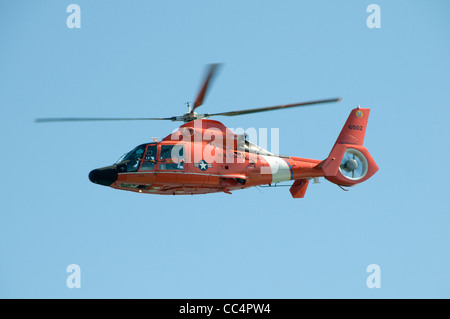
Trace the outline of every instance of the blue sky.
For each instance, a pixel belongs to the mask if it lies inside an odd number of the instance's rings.
[[[8,0],[0,2],[0,84],[2,171],[0,227],[0,298],[450,298],[450,287],[448,166],[445,159],[449,157],[450,45],[449,1],[223,1],[16,1]],[[219,119],[230,128],[279,128],[281,154],[320,159],[326,158],[351,109],[358,105],[372,108],[365,143],[381,170],[368,181],[345,192],[323,179],[320,184],[310,184],[304,199],[292,199],[287,187],[275,189],[249,189],[232,193],[195,196],[154,196],[120,191],[92,184],[87,177],[90,170],[110,164],[137,145],[168,134],[178,126],[171,122],[144,122],[33,124],[34,117],[165,117],[184,114],[186,102],[195,99],[206,63],[224,63],[200,111],[212,113],[341,96],[341,103]],[[81,29],[68,29],[66,7],[73,2],[81,7]],[[366,7],[373,2],[381,7],[381,29],[368,29]],[[66,266],[77,263],[81,270],[81,288],[68,289]],[[366,267],[375,263],[381,268],[381,288],[368,289]]]

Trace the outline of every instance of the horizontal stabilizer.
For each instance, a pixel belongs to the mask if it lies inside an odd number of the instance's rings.
[[[309,182],[307,179],[299,179],[294,182],[290,189],[291,194],[293,197],[294,198],[304,198]]]

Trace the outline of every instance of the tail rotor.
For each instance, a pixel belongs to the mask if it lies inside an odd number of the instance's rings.
[[[342,159],[339,169],[340,173],[347,178],[355,181],[363,178],[366,174],[368,170],[368,163],[366,159],[362,153],[356,149],[348,148],[345,152]]]

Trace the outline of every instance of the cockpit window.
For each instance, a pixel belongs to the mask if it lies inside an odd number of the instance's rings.
[[[155,144],[148,144],[147,149],[141,166],[140,171],[150,171],[154,170],[154,169],[156,162],[157,145]]]
[[[127,155],[129,154],[127,153],[125,153],[121,156],[120,157],[115,163],[116,164],[122,162]]]
[[[124,157],[123,161],[128,161],[127,164],[127,171],[130,172],[136,172],[138,169],[140,162],[139,162],[143,157],[144,152],[146,147],[146,143],[142,145],[138,146],[129,153]]]
[[[128,153],[120,158],[117,164],[117,168],[119,172],[153,171],[153,170],[157,169],[157,163],[159,163],[159,170],[183,170],[185,161],[184,146],[179,144],[173,145],[160,145],[160,154],[157,158],[158,143],[152,143],[150,144],[143,144],[138,146]]]

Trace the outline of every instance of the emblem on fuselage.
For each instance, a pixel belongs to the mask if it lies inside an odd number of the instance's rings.
[[[201,171],[205,171],[209,168],[212,167],[212,164],[208,164],[205,160],[203,160],[199,161],[200,162],[194,164],[194,167],[198,167]]]

